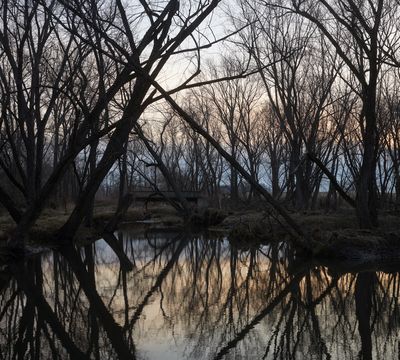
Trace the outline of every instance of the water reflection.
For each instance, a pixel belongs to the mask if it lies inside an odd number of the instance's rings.
[[[333,265],[325,266],[291,260],[286,250],[280,244],[243,249],[231,245],[224,239],[209,239],[202,236],[166,234],[139,235],[124,231],[82,248],[69,247],[2,268],[0,282],[0,359],[268,359],[388,359],[399,357],[398,327],[399,323],[399,274],[393,266],[385,271],[348,272]]]

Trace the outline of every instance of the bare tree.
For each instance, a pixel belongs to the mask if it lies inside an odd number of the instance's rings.
[[[210,42],[198,42],[190,37],[217,6],[220,1],[216,0],[199,3],[195,6],[180,6],[177,0],[170,0],[161,6],[141,2],[138,6],[125,8],[120,0],[99,4],[95,1],[78,1],[66,2],[61,0],[47,3],[37,1],[31,2],[3,3],[1,38],[3,67],[1,77],[3,96],[3,117],[8,116],[2,123],[7,140],[7,154],[13,153],[18,178],[13,174],[12,185],[26,194],[26,210],[21,212],[3,188],[0,192],[1,201],[13,216],[17,224],[13,244],[20,245],[31,227],[36,221],[50,196],[80,153],[89,147],[89,158],[90,170],[75,207],[68,220],[58,234],[64,239],[71,239],[92,205],[94,196],[101,183],[114,164],[124,151],[130,132],[143,112],[151,103],[160,99],[152,83],[171,59],[189,53],[199,53],[203,46],[209,47]],[[46,132],[54,112],[54,104],[60,95],[65,96],[71,104],[71,132],[63,155],[44,181],[42,177]],[[127,103],[122,111],[112,107],[112,101],[118,98],[120,90],[129,85],[131,89]],[[170,93],[185,89],[199,72],[200,61],[196,69]],[[93,78],[100,77],[94,88],[93,101],[81,102],[88,86],[94,85]],[[98,140],[110,134],[100,159],[95,159]],[[56,46],[63,55],[60,62],[51,62],[51,53]],[[50,98],[45,97],[47,88],[53,89]],[[110,77],[105,76],[105,71],[110,73]]]
[[[310,1],[293,1],[279,2],[260,1],[259,5],[280,9],[291,14],[296,14],[307,20],[318,28],[331,45],[334,52],[339,56],[346,66],[346,70],[353,75],[357,82],[353,85],[353,90],[359,95],[362,105],[359,116],[360,131],[363,150],[361,164],[357,173],[356,210],[360,227],[369,228],[377,225],[377,192],[375,179],[379,137],[377,130],[377,91],[379,76],[383,65],[387,62],[393,60],[396,37],[389,36],[396,27],[396,18],[398,3],[391,1],[380,0],[375,2],[356,2],[352,0],[330,1],[322,1],[317,4]]]

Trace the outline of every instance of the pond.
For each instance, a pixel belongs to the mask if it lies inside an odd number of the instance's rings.
[[[293,259],[290,250],[282,244],[266,245],[250,248],[232,244],[224,237],[187,234],[161,233],[138,234],[127,229],[81,248],[69,247],[35,256],[18,263],[2,267],[0,281],[0,359],[11,359],[204,359],[386,359],[399,358],[400,338],[399,276],[397,264],[374,269],[370,266],[360,266],[358,271],[334,264],[320,264]]]

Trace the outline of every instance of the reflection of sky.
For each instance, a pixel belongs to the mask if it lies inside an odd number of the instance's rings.
[[[138,352],[149,359],[167,359],[202,358],[206,355],[211,356],[216,350],[216,344],[207,339],[208,325],[204,324],[205,330],[200,330],[197,323],[204,309],[204,304],[197,300],[187,299],[192,292],[190,288],[193,276],[188,252],[183,252],[174,268],[179,270],[178,276],[167,276],[162,286],[162,290],[164,294],[163,306],[164,314],[160,308],[161,298],[160,292],[156,292],[151,298],[135,327],[134,336]],[[96,276],[97,290],[104,298],[115,289],[119,264],[118,259],[108,246],[105,241],[98,241],[96,245]],[[167,261],[158,262],[143,273],[137,272],[154,256],[149,250],[147,240],[139,240],[134,243],[136,265],[140,268],[133,270],[138,274],[129,283],[130,298],[135,298],[139,290],[142,298],[145,294],[145,290],[139,287],[149,288],[153,282],[145,280],[153,280],[162,269]],[[219,259],[223,279],[222,290],[219,298],[212,298],[213,288],[209,290],[211,301],[209,305],[211,309],[219,307],[218,301],[224,301],[228,296],[230,277],[229,241],[225,240],[217,240],[223,256]],[[122,292],[118,291],[113,301],[114,316],[122,325],[124,304]],[[226,319],[230,316],[226,310],[218,314],[211,314],[210,321],[215,324],[216,340],[221,341],[219,332],[224,332],[225,323],[217,324],[216,315]],[[248,263],[247,259],[241,259],[236,269],[238,285],[245,279],[248,269]],[[200,294],[205,294],[205,280],[200,271],[197,281],[196,287]],[[266,261],[259,269],[266,272],[269,265]],[[199,340],[196,336],[196,332],[204,338],[200,343],[200,349],[198,349]],[[252,345],[253,350],[262,345],[264,341]],[[193,319],[187,319],[187,314],[190,310],[193,314]],[[261,330],[265,334],[266,329],[264,323]],[[238,320],[238,314],[235,310],[234,319]],[[263,251],[268,252],[268,246],[264,246]],[[258,325],[253,332],[260,332]],[[250,354],[252,349],[247,349],[245,353]],[[178,303],[174,303],[172,299],[179,299]],[[253,310],[253,316],[260,306]],[[198,247],[203,246],[198,239]],[[255,286],[250,283],[250,290]],[[186,303],[190,300],[191,306]]]
[[[326,358],[327,353],[334,359],[357,359],[361,348],[354,296],[356,274],[344,274],[329,292],[325,291],[334,281],[327,268],[320,267],[310,270],[303,263],[293,268],[282,256],[282,251],[266,245],[260,251],[243,251],[238,251],[231,248],[227,240],[208,240],[200,236],[188,243],[157,289],[149,297],[133,329],[132,337],[139,359],[211,359],[239,335],[239,339],[223,358],[248,359],[259,359],[267,352],[266,359],[283,358],[315,359]],[[174,236],[153,235],[148,239],[125,231],[123,247],[136,267],[126,275],[128,307],[128,324],[171,259],[178,245],[172,242]],[[373,321],[372,341],[374,359],[389,359],[398,353],[398,329],[400,309],[398,302],[398,278],[390,274],[378,273],[378,283],[374,286],[372,315]],[[126,306],[118,258],[104,240],[96,242],[94,252],[96,289],[115,319],[122,327],[125,323]],[[87,316],[89,305],[82,290],[64,303],[64,295],[68,296],[70,288],[79,289],[79,283],[75,279],[59,290],[58,296],[62,301],[57,306],[57,314],[80,347],[84,349],[88,342],[89,324]],[[44,294],[54,310],[54,290],[53,257],[47,254],[43,258]],[[299,283],[295,282],[287,294],[279,298],[282,291],[286,289],[299,268],[305,270]],[[103,333],[101,339],[103,355],[112,349]],[[59,277],[67,277],[68,267],[61,262]],[[276,298],[280,299],[272,309],[255,321]],[[280,257],[280,261],[272,261],[268,258],[275,252]],[[1,304],[8,300],[3,294]],[[317,301],[316,306],[309,306],[312,301]],[[5,344],[4,337],[0,334],[1,343]],[[72,310],[77,303],[79,312]],[[8,324],[1,322],[2,330]],[[17,333],[17,329],[11,328],[12,333]],[[165,252],[157,256],[163,247]]]
[[[218,300],[212,296],[216,283],[211,282],[209,309],[216,314],[210,314],[210,324],[202,324],[203,330],[199,326],[204,304],[188,297],[192,292],[191,285],[193,264],[189,263],[189,252],[183,252],[174,268],[179,268],[179,276],[174,275],[174,270],[164,281],[162,288],[164,297],[163,302],[164,313],[160,310],[161,296],[159,292],[155,293],[145,308],[135,329],[134,335],[139,353],[150,359],[208,358],[217,352],[219,347],[229,340],[229,333],[223,339],[229,316],[228,311],[221,309],[228,296],[229,286],[232,279],[230,275],[230,243],[226,240],[220,242],[221,256],[219,260],[222,274],[222,290]],[[333,356],[339,358],[341,353],[346,352],[349,358],[355,357],[359,344],[354,316],[355,310],[353,301],[344,310],[353,323],[347,327],[348,337],[341,338],[342,334],[335,333],[335,325],[340,323],[340,314],[331,310],[331,301],[324,301],[313,310],[319,320],[326,347]],[[272,313],[255,326],[244,341],[240,343],[237,349],[230,352],[241,357],[246,352],[245,358],[258,358],[268,345],[268,340],[277,334],[282,334],[284,329],[278,326],[281,307],[277,307],[277,311]],[[258,269],[254,276],[257,281],[250,281],[247,286],[251,294],[247,311],[243,312],[249,322],[268,302],[268,294],[263,294],[269,268],[271,264],[266,257],[261,256],[258,260]],[[240,292],[249,270],[249,257],[238,259],[235,270],[235,279]],[[315,290],[314,298],[318,297],[332,280],[328,273],[316,273],[311,278]],[[309,353],[316,351],[319,344],[313,343],[313,339],[308,337],[306,332],[297,334],[301,341],[297,348],[299,352],[314,357]],[[146,251],[147,241],[136,241],[135,252],[140,256],[136,259],[142,262],[141,267],[153,257]],[[119,262],[104,242],[99,242],[97,249],[104,263]],[[338,284],[338,288],[344,293],[349,292],[350,296],[354,296],[354,282],[349,283],[349,279],[345,277]],[[196,281],[196,294],[204,294],[205,280],[204,265]],[[165,261],[158,263],[141,277],[152,279],[165,265]],[[107,278],[114,273],[109,266],[98,266],[98,277]],[[310,330],[311,325],[304,320],[294,317],[292,326]],[[241,324],[239,312],[240,304],[235,304],[233,318],[237,325]],[[298,285],[305,301],[307,282],[303,279]],[[114,306],[123,308],[123,303],[115,299]],[[305,309],[298,309],[298,315],[307,313]],[[265,246],[262,253],[268,253],[269,247]],[[284,287],[284,277],[278,282]],[[234,329],[234,333],[241,330],[239,326]],[[192,309],[187,305],[188,301],[193,304]],[[321,275],[326,278],[321,283]],[[145,280],[139,283],[145,285]],[[131,290],[136,291],[134,286]],[[218,316],[221,321],[217,321]]]

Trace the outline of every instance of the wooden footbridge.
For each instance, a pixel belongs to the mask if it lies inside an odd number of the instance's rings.
[[[146,203],[149,202],[179,202],[179,199],[174,191],[163,191],[159,192],[152,190],[139,190],[131,192],[135,201],[142,201]],[[194,203],[198,205],[206,199],[203,192],[199,191],[182,191],[181,193],[184,198],[189,202]]]

